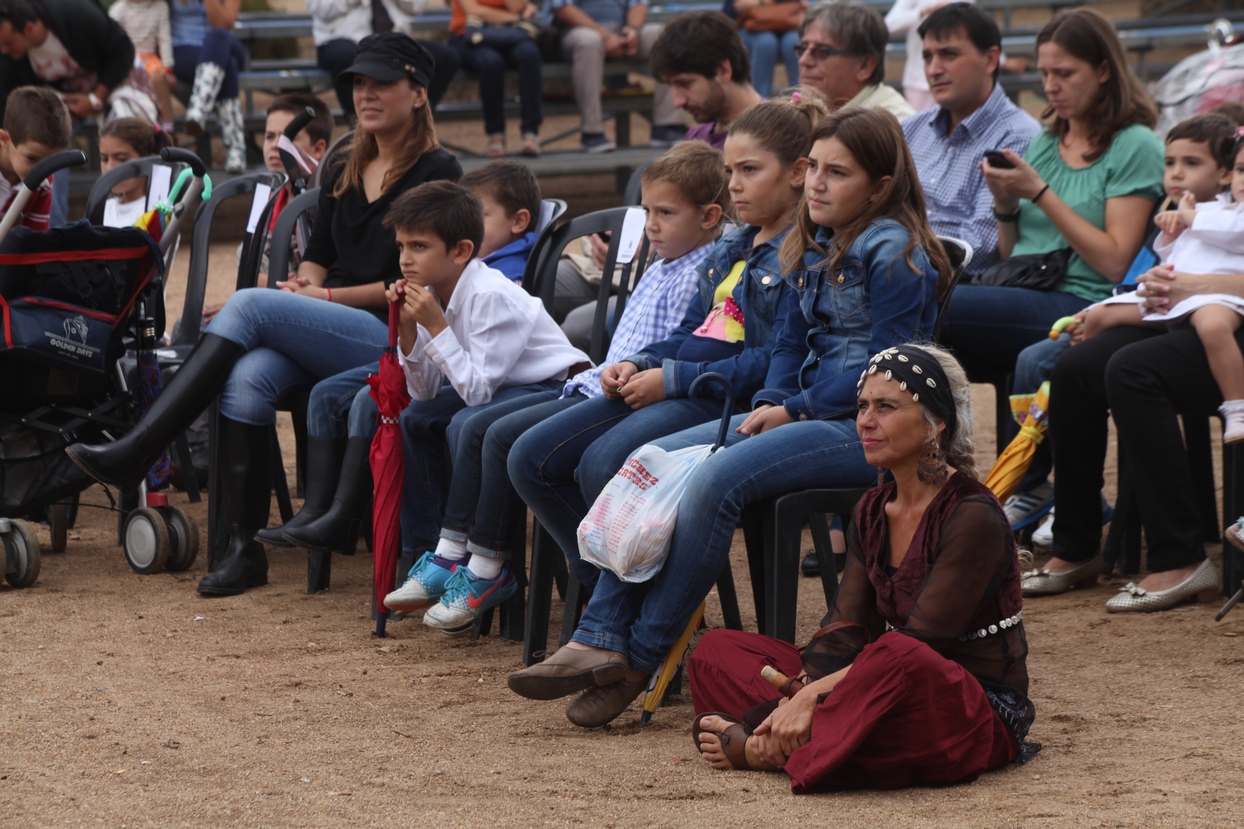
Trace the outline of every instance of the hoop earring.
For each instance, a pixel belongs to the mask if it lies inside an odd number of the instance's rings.
[[[923,451],[918,460],[917,470],[917,477],[920,482],[927,485],[940,486],[946,481],[949,475],[946,458],[940,446],[935,443]]]

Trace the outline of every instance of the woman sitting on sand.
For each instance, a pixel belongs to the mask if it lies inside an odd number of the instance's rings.
[[[701,639],[688,664],[697,715],[692,734],[705,760],[719,769],[786,770],[794,792],[970,782],[986,771],[1030,759],[1040,746],[1024,741],[1036,713],[1028,697],[1027,646],[1021,613],[1020,569],[1012,533],[994,495],[975,478],[969,386],[962,367],[946,352],[933,346],[903,345],[874,355],[859,384],[857,428],[868,462],[890,472],[894,479],[869,491],[856,507],[842,582],[825,624],[802,652],[791,644],[744,631],[714,630]],[[766,665],[795,678],[790,700],[760,677]]]

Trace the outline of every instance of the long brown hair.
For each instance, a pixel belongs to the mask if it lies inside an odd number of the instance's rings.
[[[878,198],[844,227],[837,228],[828,252],[816,242],[817,225],[811,220],[805,193],[795,230],[784,240],[780,254],[782,269],[788,272],[797,267],[807,249],[811,248],[827,256],[828,268],[832,270],[862,232],[873,222],[884,217],[892,218],[908,231],[910,239],[903,253],[909,266],[916,268],[912,255],[917,247],[923,248],[931,264],[938,273],[938,298],[942,297],[949,284],[952,270],[948,257],[928,224],[925,199],[908,146],[898,122],[892,114],[883,110],[851,107],[837,111],[820,122],[811,134],[812,144],[834,137],[847,149],[872,182],[891,176]]]
[[[426,102],[413,111],[409,137],[395,163],[386,174],[381,186],[383,191],[402,178],[419,160],[426,153],[439,147],[430,105]],[[355,126],[350,154],[344,163],[344,170],[338,178],[332,193],[333,197],[339,198],[352,189],[363,191],[363,172],[368,164],[378,156],[378,146],[375,137],[366,131],[360,123]]]
[[[1141,124],[1152,129],[1157,121],[1157,108],[1147,91],[1128,65],[1122,45],[1112,24],[1097,12],[1087,8],[1079,8],[1058,13],[1043,27],[1037,38],[1036,47],[1052,42],[1072,56],[1098,68],[1105,64],[1109,70],[1109,76],[1101,87],[1092,111],[1085,115],[1090,126],[1087,138],[1091,148],[1083,157],[1086,162],[1095,161],[1107,151],[1118,132],[1134,124]],[[1053,117],[1046,128],[1049,133],[1060,138],[1068,132],[1069,124],[1064,118]],[[1046,121],[1056,114],[1053,107],[1047,107],[1041,118]]]

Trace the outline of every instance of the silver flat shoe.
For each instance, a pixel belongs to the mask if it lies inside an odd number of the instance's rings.
[[[1148,591],[1139,587],[1134,583],[1129,583],[1105,604],[1107,611],[1112,613],[1123,612],[1149,612],[1167,609],[1207,591],[1218,589],[1220,577],[1217,569],[1211,560],[1207,559],[1191,575],[1178,585],[1163,591]]]
[[[1102,568],[1102,559],[1100,554],[1069,571],[1053,573],[1045,569],[1033,569],[1022,573],[1022,595],[1027,596],[1054,595],[1064,593],[1073,586],[1095,584]]]

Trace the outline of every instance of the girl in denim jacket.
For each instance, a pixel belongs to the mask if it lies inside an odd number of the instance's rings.
[[[723,151],[735,214],[743,226],[726,234],[698,267],[699,285],[678,328],[671,336],[603,369],[600,382],[604,393],[558,414],[527,430],[511,447],[509,469],[516,490],[567,555],[580,578],[591,584],[598,571],[579,563],[575,531],[598,492],[636,448],[655,439],[719,417],[721,400],[687,397],[687,389],[698,375],[713,370],[729,377],[739,398],[745,400],[763,386],[783,298],[789,291],[779,263],[780,246],[798,214],[812,127],[827,110],[815,92],[763,102],[746,111],[733,123]]]
[[[793,290],[786,295],[764,388],[754,396],[752,413],[738,416],[726,446],[699,466],[683,496],[669,554],[662,570],[649,582],[630,585],[603,571],[572,641],[543,663],[510,676],[510,687],[521,695],[540,700],[581,691],[566,709],[569,720],[584,727],[600,726],[618,715],[638,696],[726,565],[736,526],[746,505],[790,491],[816,487],[866,487],[877,472],[867,463],[855,427],[856,385],[870,355],[898,343],[927,339],[932,333],[939,297],[950,280],[950,264],[927,223],[923,193],[897,120],[885,111],[848,108],[825,119],[814,129],[805,180],[806,209],[782,246],[782,260]],[[667,450],[714,442],[716,423],[708,423],[653,442]]]

